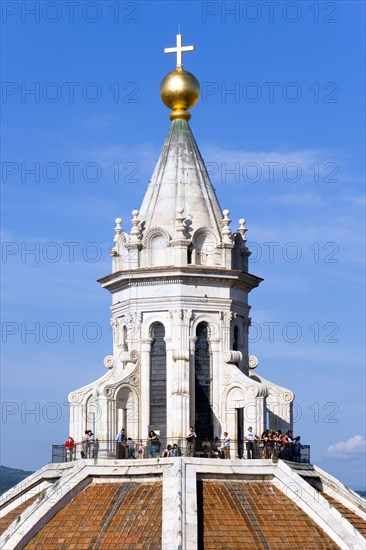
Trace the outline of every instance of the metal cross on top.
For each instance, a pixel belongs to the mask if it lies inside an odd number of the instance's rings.
[[[177,68],[183,66],[182,63],[182,53],[185,52],[194,51],[195,47],[193,45],[191,46],[182,46],[182,36],[181,34],[177,34],[177,44],[175,48],[165,48],[163,52],[167,54],[172,53],[176,53],[177,55]]]

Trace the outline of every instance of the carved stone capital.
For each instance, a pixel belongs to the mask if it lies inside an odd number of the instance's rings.
[[[240,351],[230,350],[229,351],[225,351],[223,354],[223,358],[226,363],[238,363],[242,361],[242,354]]]
[[[189,361],[189,359],[190,355],[188,351],[184,350],[174,350],[173,349],[172,354],[173,361],[183,360],[184,361]]]
[[[82,404],[83,398],[83,396],[81,394],[75,393],[70,396],[70,400],[72,404]]]
[[[132,363],[136,364],[138,360],[139,354],[137,350],[133,350],[129,351],[121,351],[118,358],[121,363],[123,364]]]

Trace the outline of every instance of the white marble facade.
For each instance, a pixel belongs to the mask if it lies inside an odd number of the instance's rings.
[[[229,211],[221,209],[188,122],[180,119],[173,121],[140,209],[132,211],[131,230],[126,233],[120,218],[116,219],[114,243],[112,251],[112,272],[98,282],[112,294],[113,351],[103,360],[108,372],[99,379],[71,393],[69,397],[71,410],[70,432],[76,440],[81,440],[85,429],[91,427],[100,440],[114,440],[117,432],[123,427],[134,440],[147,438],[149,428],[160,429],[162,435],[173,441],[184,436],[190,425],[199,426],[201,400],[194,394],[202,389],[205,403],[202,412],[209,421],[208,433],[197,433],[198,437],[220,437],[226,430],[235,441],[250,424],[259,435],[265,427],[291,429],[293,393],[264,379],[255,369],[258,362],[255,357],[249,356],[248,343],[249,314],[248,293],[263,280],[247,272],[249,252],[246,245],[244,220],[239,220],[239,227],[234,233],[230,227]],[[157,375],[162,381],[156,391],[152,354],[156,323],[164,336],[159,341]],[[201,359],[197,358],[197,330],[202,330],[204,341],[203,370],[197,375]],[[159,426],[151,418],[152,414],[161,421]],[[166,393],[161,395],[162,382]]]

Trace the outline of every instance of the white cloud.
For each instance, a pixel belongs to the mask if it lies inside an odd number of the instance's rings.
[[[349,458],[349,457],[366,453],[366,440],[360,435],[355,435],[346,441],[342,441],[335,444],[329,446],[326,452],[327,455],[337,458]]]

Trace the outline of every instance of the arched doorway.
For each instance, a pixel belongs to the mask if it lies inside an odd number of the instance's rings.
[[[167,404],[166,373],[166,355],[165,332],[165,326],[161,323],[157,323],[152,326],[151,333],[152,339],[150,357],[150,423],[149,430],[159,430],[161,437],[166,437],[166,408]]]
[[[207,323],[200,323],[197,327],[196,331],[195,358],[195,429],[198,439],[201,440],[207,437],[211,440],[213,439],[213,418],[211,404],[211,356],[208,335],[209,335]]]
[[[118,434],[123,427],[127,436],[134,439],[138,437],[138,407],[135,396],[131,390],[125,386],[120,388],[116,396],[116,426],[115,433]]]

